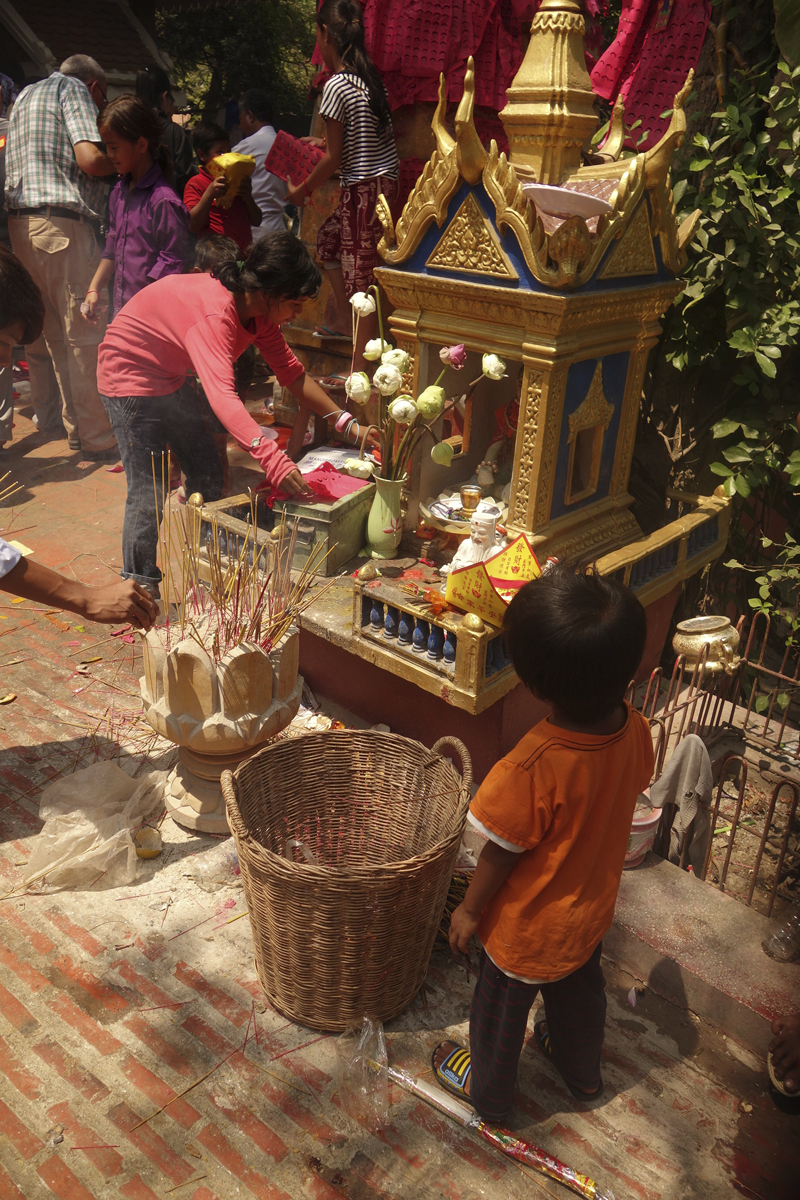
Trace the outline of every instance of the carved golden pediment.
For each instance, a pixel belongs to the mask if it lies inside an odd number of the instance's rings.
[[[610,279],[653,274],[657,273],[657,263],[651,234],[646,202],[643,198],[619,243],[600,272],[598,278],[603,279]]]
[[[482,182],[495,207],[497,233],[512,230],[533,278],[550,289],[575,290],[592,280],[613,239],[621,241],[601,277],[616,278],[657,272],[651,239],[659,237],[663,266],[674,275],[682,269],[696,220],[685,220],[679,232],[668,167],[673,153],[685,136],[686,118],[683,106],[692,84],[692,73],[675,99],[673,115],[667,133],[651,151],[614,162],[578,168],[564,181],[566,185],[602,180],[615,184],[609,196],[610,212],[600,218],[593,233],[581,217],[572,217],[547,233],[535,206],[525,195],[514,167],[493,140],[487,155],[474,127],[474,63],[470,57],[456,117],[456,139],[445,129],[446,91],[444,76],[440,77],[439,101],[431,124],[437,146],[408,199],[395,228],[386,203],[379,203],[377,210],[384,232],[378,251],[388,265],[402,264],[415,252],[432,221],[444,225],[450,201],[461,184]],[[470,234],[475,254],[482,245],[481,260],[495,267],[482,273],[514,279],[513,270],[488,220],[485,225],[486,235],[480,238],[476,220],[467,220],[463,204],[455,218]],[[428,263],[458,270],[475,270],[458,264],[452,237],[441,241]],[[652,210],[652,229],[645,237],[647,215],[640,201],[647,192]],[[439,250],[448,261],[432,261]],[[506,262],[507,271],[500,270],[499,263]]]
[[[427,260],[426,266],[440,269],[486,275],[507,280],[518,280],[518,275],[500,243],[498,236],[471,192],[459,208],[439,242]]]

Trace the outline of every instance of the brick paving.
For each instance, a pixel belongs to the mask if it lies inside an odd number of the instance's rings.
[[[187,875],[189,857],[215,843],[165,822],[163,856],[142,864],[140,878],[129,888],[8,897],[0,904],[0,1200],[147,1200],[175,1195],[180,1200],[410,1200],[421,1197],[468,1200],[568,1195],[558,1184],[533,1177],[410,1095],[391,1087],[391,1125],[376,1133],[349,1116],[337,1083],[335,1040],[295,1026],[268,1006],[255,978],[248,921],[225,922],[244,909],[240,890],[205,893]],[[604,1057],[607,1102],[593,1109],[572,1100],[548,1062],[530,1044],[523,1055],[514,1128],[589,1174],[624,1200],[742,1195],[771,1200],[797,1197],[797,1118],[777,1111],[767,1093],[762,1063],[677,1008],[646,992],[634,1010],[625,1001],[632,979],[609,964],[609,1025]],[[0,893],[19,883],[38,828],[38,795],[49,779],[91,762],[105,737],[138,715],[138,649],[109,636],[112,631],[0,595],[0,665],[3,693],[15,692],[16,700],[0,708]],[[118,567],[124,476],[101,467],[82,468],[62,443],[38,448],[31,424],[18,413],[14,445],[4,462],[25,487],[20,506],[0,511],[0,524],[35,550],[39,560],[96,584]],[[427,1071],[430,1051],[443,1036],[464,1036],[470,989],[468,974],[443,948],[435,950],[423,999],[386,1027],[390,1060],[417,1075]],[[175,1096],[226,1059],[182,1099]]]

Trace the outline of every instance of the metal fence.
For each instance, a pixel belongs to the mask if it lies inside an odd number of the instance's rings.
[[[792,702],[800,682],[800,658],[797,647],[787,643],[780,658],[769,645],[771,626],[769,614],[756,613],[746,630],[745,617],[738,622],[741,656],[727,672],[707,662],[707,646],[695,666],[689,668],[683,655],[678,657],[667,683],[660,667],[653,672],[644,688],[629,691],[629,698],[649,721],[653,736],[655,760],[654,781],[660,777],[667,759],[688,734],[698,734],[710,750],[727,734],[738,733],[746,740],[795,760],[800,759],[800,737],[796,728],[788,724]],[[748,763],[741,754],[728,754],[722,765],[716,786],[707,851],[699,877],[771,916],[785,878],[800,868],[797,837],[792,841],[800,796],[800,788],[790,779],[776,784],[769,795],[748,782]],[[667,854],[676,807],[666,805],[653,848],[663,856]],[[680,864],[686,870],[693,831],[690,825],[684,840]]]

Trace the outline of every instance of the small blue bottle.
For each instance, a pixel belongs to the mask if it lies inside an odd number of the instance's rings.
[[[410,645],[412,641],[413,625],[413,616],[400,609],[398,628],[398,642],[402,645]]]
[[[430,627],[430,633],[427,642],[427,657],[432,660],[437,661],[441,660],[443,656],[444,632],[440,627],[432,623]]]

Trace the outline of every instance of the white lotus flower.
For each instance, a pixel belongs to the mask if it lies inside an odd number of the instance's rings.
[[[416,404],[411,396],[407,395],[397,396],[388,407],[388,416],[398,424],[405,426],[410,425],[414,420],[418,413]]]
[[[374,468],[374,462],[368,459],[362,459],[355,457],[351,457],[346,460],[340,469],[352,477],[362,479],[367,479],[372,475]]]
[[[505,375],[506,365],[504,361],[496,354],[484,354],[482,360],[482,373],[487,377],[494,380],[499,380]]]
[[[371,384],[369,378],[365,372],[357,372],[349,375],[345,382],[345,391],[347,396],[358,403],[365,403],[369,398],[371,390]]]
[[[350,302],[356,314],[360,317],[364,317],[369,315],[376,311],[376,302],[373,296],[364,292],[357,292],[352,297]]]
[[[396,366],[388,365],[380,365],[373,374],[373,383],[382,396],[391,396],[398,390],[402,383],[402,377],[400,372]]]
[[[401,349],[397,348],[389,348],[383,353],[381,362],[385,365],[395,366],[403,375],[409,369],[410,361],[409,355]]]
[[[377,361],[381,359],[382,355],[392,351],[391,345],[387,342],[383,341],[379,338],[367,341],[363,353],[364,358],[370,361]]]

